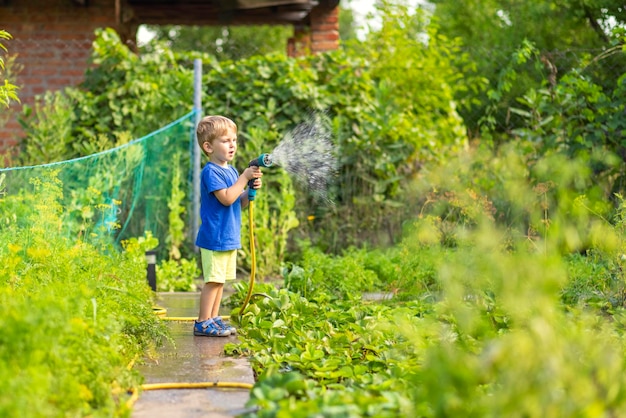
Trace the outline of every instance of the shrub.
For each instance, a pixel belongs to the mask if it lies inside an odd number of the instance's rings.
[[[35,179],[31,190],[21,190],[18,194],[7,193],[0,206],[0,302],[4,312],[0,321],[0,378],[7,382],[0,403],[0,415],[32,417],[51,416],[110,416],[128,413],[124,403],[128,396],[127,390],[138,385],[142,378],[127,367],[135,357],[164,339],[167,333],[152,312],[152,294],[146,282],[144,251],[155,243],[151,237],[133,239],[125,243],[125,251],[121,252],[103,241],[96,246],[66,235],[64,229],[64,209],[59,204],[61,186],[54,177]]]

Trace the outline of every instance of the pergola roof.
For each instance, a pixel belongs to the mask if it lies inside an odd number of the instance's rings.
[[[141,24],[152,24],[157,25],[166,24],[203,25],[235,25],[244,24],[248,25],[263,24],[292,24],[305,23],[311,11],[316,7],[331,9],[338,5],[339,0],[125,0],[123,7],[132,13],[133,20]]]

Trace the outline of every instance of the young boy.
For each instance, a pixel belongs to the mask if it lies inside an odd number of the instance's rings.
[[[260,188],[262,174],[259,167],[247,167],[240,177],[237,170],[229,164],[233,159],[237,150],[237,127],[233,121],[223,116],[206,116],[199,123],[197,129],[197,139],[200,147],[209,160],[201,172],[201,223],[195,244],[200,248],[204,283],[201,293],[199,315],[194,324],[194,336],[226,336],[237,333],[235,328],[225,323],[218,314],[225,281],[235,279],[237,250],[241,248],[241,208],[247,206],[249,202],[245,188],[250,180],[254,180],[254,189]]]

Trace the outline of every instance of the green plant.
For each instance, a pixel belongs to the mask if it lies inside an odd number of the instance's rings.
[[[311,413],[335,413],[350,416],[498,416],[503,415],[552,416],[593,408],[605,414],[621,414],[626,408],[626,382],[623,378],[624,348],[623,228],[621,205],[613,220],[601,197],[606,185],[600,181],[591,187],[592,172],[584,169],[586,162],[555,154],[524,164],[526,155],[513,146],[494,155],[478,152],[430,169],[428,187],[436,191],[451,190],[442,207],[426,204],[418,221],[406,226],[403,241],[392,250],[349,249],[338,257],[305,247],[301,262],[286,266],[284,289],[264,289],[265,297],[256,299],[239,319],[243,343],[228,348],[229,353],[249,355],[259,378],[249,404],[260,409],[249,416],[307,416]],[[394,300],[375,303],[361,300],[360,293],[391,282],[397,290]],[[446,245],[438,223],[448,211],[455,246]],[[482,193],[466,193],[469,183]],[[493,176],[476,177],[476,173],[498,173]],[[531,226],[535,232],[531,237],[523,232]],[[506,216],[500,217],[498,211],[506,209]]]
[[[25,165],[37,164],[41,162],[48,162],[61,161],[75,155],[72,146],[73,141],[72,132],[72,125],[74,117],[74,112],[71,102],[67,96],[59,92],[47,92],[37,100],[33,109],[26,104],[23,109],[25,117],[31,118],[28,124],[22,122],[28,137],[21,145],[20,161]],[[109,140],[103,140],[101,151],[112,146]]]
[[[8,79],[4,77],[5,69],[5,62],[4,58],[0,55],[0,80],[4,80],[2,84],[0,84],[0,104],[6,107],[8,107],[11,101],[15,101],[19,102],[19,99],[16,93],[18,87],[11,83],[10,83]],[[12,38],[10,34],[4,30],[0,30],[0,40],[8,40]],[[7,51],[7,48],[0,42],[0,50]]]
[[[92,245],[75,236],[68,238],[63,229],[67,214],[65,208],[60,204],[63,186],[54,175],[32,179],[30,190],[10,191],[3,197],[0,213],[0,299],[4,312],[0,324],[3,331],[0,337],[0,377],[7,382],[0,404],[0,415],[32,417],[51,416],[126,416],[129,412],[125,404],[129,389],[139,385],[141,378],[127,366],[138,356],[165,339],[168,333],[152,312],[152,295],[145,279],[145,250],[159,244],[149,235],[124,242],[125,251],[117,251],[109,241]]]
[[[289,234],[299,224],[295,211],[296,197],[293,182],[285,172],[279,168],[264,168],[263,187],[257,194],[254,206],[254,217],[255,249],[257,256],[257,273],[260,278],[275,276],[280,265],[284,261]],[[272,151],[265,145],[273,139],[271,133],[252,126],[247,133],[243,135],[247,152],[257,157],[262,153]],[[241,266],[245,269],[250,269],[250,220],[248,211],[244,211],[242,218],[242,251]]]
[[[185,237],[185,224],[182,218],[186,211],[185,200],[185,194],[181,187],[181,171],[180,162],[181,156],[178,154],[173,157],[174,163],[171,181],[172,183],[171,190],[171,194],[168,200],[168,209],[170,210],[168,216],[168,234],[165,242],[169,245],[169,257],[173,260],[180,260],[182,256],[181,249],[184,243]]]
[[[196,291],[197,287],[195,281],[200,276],[201,272],[195,260],[183,259],[176,260],[174,259],[164,260],[156,267],[157,282],[157,290],[163,292],[167,292],[184,291],[182,292]]]
[[[296,265],[284,270],[285,285],[290,291],[297,292],[307,298],[315,298],[322,294],[329,298],[360,299],[362,292],[373,291],[378,278],[375,272],[364,267],[361,262],[358,250],[348,249],[342,257],[336,258],[325,254],[315,247],[304,250],[300,266]]]

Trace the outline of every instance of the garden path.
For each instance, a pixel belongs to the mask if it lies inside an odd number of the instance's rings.
[[[238,341],[236,336],[224,337],[198,337],[193,335],[191,322],[167,321],[174,343],[167,343],[158,350],[157,359],[148,359],[136,368],[145,375],[146,383],[234,382],[254,384],[253,372],[247,359],[224,356],[224,344]],[[165,389],[142,391],[133,408],[132,418],[194,418],[199,417],[218,418],[235,417],[245,411],[245,404],[249,398],[249,389],[213,388],[202,389]],[[193,292],[184,293],[161,293],[157,295],[157,304],[167,309],[167,317],[195,317],[198,311],[199,293]]]

